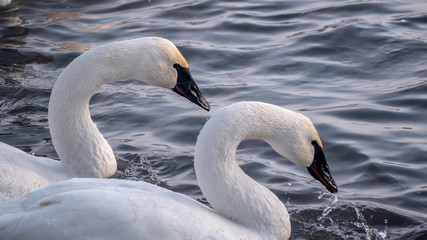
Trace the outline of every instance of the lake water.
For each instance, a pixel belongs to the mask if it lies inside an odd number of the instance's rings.
[[[265,142],[247,141],[240,145],[237,158],[244,171],[277,194],[289,210],[292,223],[292,239],[427,239],[427,4],[425,0],[403,1],[222,1],[193,0],[165,1],[67,1],[14,1],[10,7],[0,9],[0,140],[32,154],[57,158],[51,143],[47,120],[47,107],[52,85],[65,66],[84,51],[106,42],[148,36],[161,36],[169,39],[177,45],[189,63],[193,76],[211,106],[211,112],[206,112],[170,91],[141,84],[131,80],[122,80],[103,86],[91,100],[91,116],[111,145],[121,168],[114,177],[148,181],[206,202],[197,185],[193,166],[194,147],[198,132],[209,117],[221,107],[242,100],[264,101],[303,113],[312,119],[323,141],[329,166],[339,188],[338,201],[331,204],[332,194],[323,194],[321,186],[307,172],[279,156]]]

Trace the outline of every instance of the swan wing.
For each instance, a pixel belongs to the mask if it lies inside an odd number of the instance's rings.
[[[16,196],[20,196],[26,193],[39,189],[48,185],[49,183],[70,178],[68,173],[58,161],[42,157],[39,157],[28,154],[18,149],[4,143],[0,142],[0,202]]]
[[[188,197],[147,183],[112,179],[87,179],[79,178],[55,183],[41,190],[33,192],[21,197],[10,200],[0,204],[0,239],[232,239],[244,236],[244,239],[252,239],[256,238],[253,233],[230,220],[218,215],[211,209]]]

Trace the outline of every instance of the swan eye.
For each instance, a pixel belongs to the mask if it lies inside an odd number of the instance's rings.
[[[178,63],[174,63],[176,64],[173,64],[173,68],[177,69],[177,68],[181,67]]]

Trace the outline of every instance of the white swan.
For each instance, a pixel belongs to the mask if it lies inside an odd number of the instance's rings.
[[[323,153],[321,141],[313,125],[308,118],[302,115],[270,104],[255,102],[241,102],[221,109],[205,124],[197,140],[195,156],[195,168],[199,185],[213,209],[209,208],[186,196],[147,183],[112,179],[74,179],[53,184],[45,188],[0,204],[0,239],[158,239],[287,239],[290,235],[290,220],[285,206],[272,192],[249,177],[240,169],[235,160],[236,148],[243,139],[262,139],[269,143],[276,151],[296,164],[305,168],[329,190],[334,193],[338,191],[330,172]]]
[[[89,111],[89,100],[96,90],[103,84],[117,79],[132,78],[153,85],[171,89],[205,109],[209,111],[209,105],[200,92],[190,74],[187,63],[177,48],[168,40],[156,37],[148,37],[110,43],[92,49],[73,60],[63,71],[53,87],[48,109],[48,118],[52,141],[61,161],[32,156],[25,153],[4,143],[0,143],[0,201],[42,188],[52,182],[78,177],[95,177],[104,178],[112,176],[116,171],[116,160],[111,148],[91,119]]]

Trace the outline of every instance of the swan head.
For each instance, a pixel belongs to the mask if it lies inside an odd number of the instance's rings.
[[[176,63],[172,66],[176,69],[177,75],[177,80],[175,85],[172,89],[173,91],[186,98],[192,102],[198,105],[204,109],[208,111],[210,110],[210,106],[209,104],[203,96],[198,87],[193,79],[191,74],[189,68],[182,67],[180,64]]]
[[[276,152],[288,159],[297,165],[307,169],[311,176],[320,182],[332,193],[336,193],[338,189],[329,169],[323,149],[323,146],[320,138],[312,122],[304,115],[281,108],[274,115],[273,119],[276,119],[271,123],[274,127],[269,132],[269,136],[266,140]]]
[[[136,39],[134,43],[137,47],[131,49],[137,53],[128,54],[137,58],[127,61],[132,67],[131,75],[129,77],[149,84],[165,88],[170,89],[206,110],[210,111],[210,105],[203,96],[197,85],[191,75],[188,64],[185,59],[177,48],[173,43],[166,39],[158,37],[146,37],[144,38]],[[145,56],[142,59],[137,56]],[[127,44],[133,44],[128,42]]]

